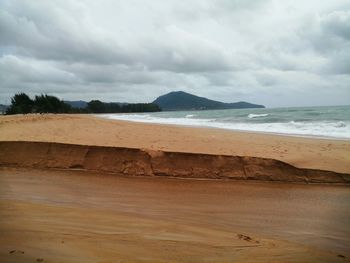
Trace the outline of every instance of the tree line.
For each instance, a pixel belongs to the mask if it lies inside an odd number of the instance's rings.
[[[17,114],[40,113],[121,113],[144,112],[152,112],[161,111],[161,109],[158,105],[151,103],[137,103],[125,104],[121,105],[117,103],[108,103],[102,102],[98,100],[92,100],[88,102],[86,108],[76,108],[61,100],[54,96],[48,95],[46,94],[36,95],[34,99],[31,99],[27,94],[23,93],[19,93],[14,95],[11,99],[11,104],[8,108],[5,114]]]

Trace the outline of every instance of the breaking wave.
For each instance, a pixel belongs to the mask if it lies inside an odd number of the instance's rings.
[[[252,110],[232,110],[210,111],[166,112],[141,114],[110,114],[96,115],[104,118],[149,123],[153,123],[179,125],[218,128],[234,130],[257,132],[272,133],[301,136],[324,137],[346,139],[350,139],[350,107],[344,106],[338,110],[337,108],[306,108],[265,109],[266,113],[261,113],[261,110],[257,113]],[[318,113],[310,117],[310,109]]]
[[[250,118],[253,118],[266,117],[270,114],[250,114],[249,113],[248,118],[252,119]]]

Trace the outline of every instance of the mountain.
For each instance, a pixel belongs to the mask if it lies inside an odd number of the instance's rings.
[[[177,91],[175,92],[171,92],[167,94],[160,96],[152,103],[156,104],[164,110],[172,111],[181,110],[203,110],[224,109],[230,109],[253,108],[266,108],[262,105],[258,105],[245,102],[225,103],[201,97],[181,91]]]

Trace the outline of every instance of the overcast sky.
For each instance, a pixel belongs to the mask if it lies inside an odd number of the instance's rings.
[[[8,103],[15,92],[25,92],[30,95],[46,93],[68,100],[84,100],[99,99],[104,101],[151,102],[158,96],[171,91],[180,90],[226,102],[247,101],[273,107],[282,106],[329,105],[350,104],[350,0],[344,0],[196,0],[183,1],[175,0],[98,0],[48,0],[0,0],[0,103]]]

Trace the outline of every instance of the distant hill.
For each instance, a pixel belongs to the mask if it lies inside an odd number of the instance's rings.
[[[85,101],[80,100],[76,101],[63,101],[68,104],[72,107],[75,108],[81,108],[83,109],[87,107],[87,102]]]
[[[63,101],[68,104],[74,108],[78,108],[83,109],[87,108],[87,107],[88,102],[87,101],[80,100],[76,101]],[[130,103],[122,102],[110,102],[113,104],[118,104],[120,106],[124,106],[129,104]]]
[[[181,91],[171,92],[167,94],[160,96],[152,103],[156,104],[164,110],[174,111],[179,110],[203,110],[224,109],[230,109],[253,108],[266,108],[262,105],[258,105],[245,102],[225,103],[197,96]]]

